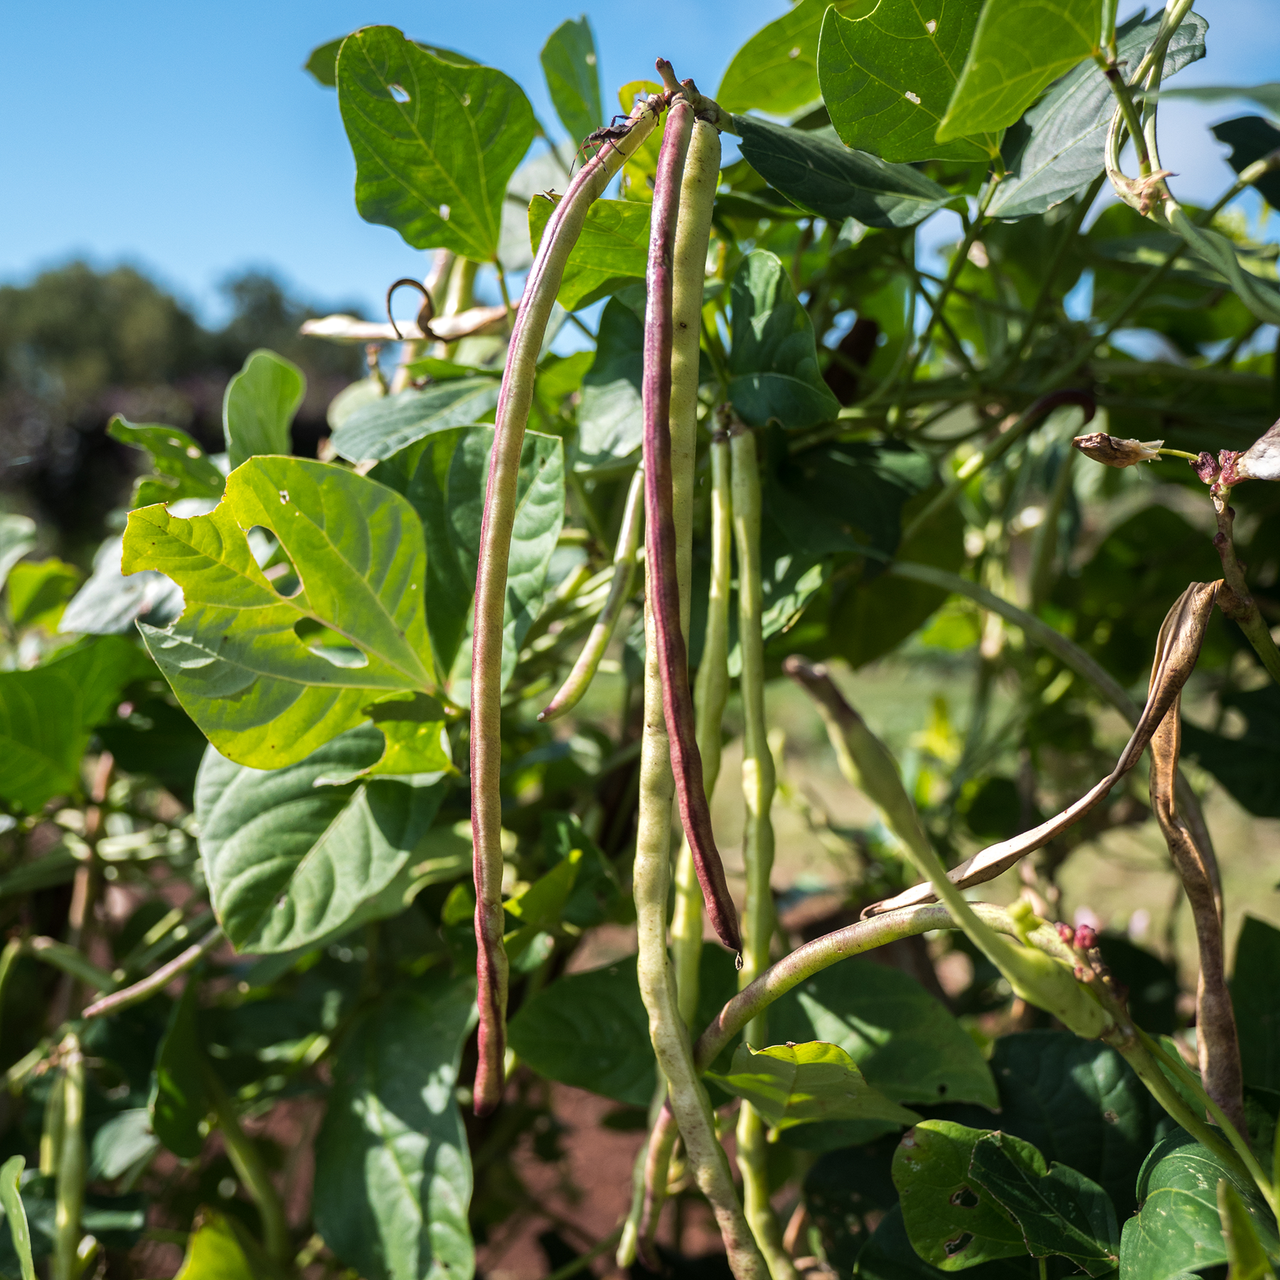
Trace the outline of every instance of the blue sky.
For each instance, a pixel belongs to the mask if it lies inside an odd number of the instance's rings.
[[[596,32],[605,94],[627,81],[648,76],[658,54],[712,92],[733,53],[755,30],[786,9],[784,0],[599,3],[498,0],[455,0],[450,4],[376,0],[271,0],[119,1],[113,4],[48,0],[9,9],[0,56],[0,192],[0,280],[17,282],[78,254],[101,266],[127,260],[150,271],[213,320],[219,316],[217,283],[246,265],[272,269],[308,298],[356,301],[374,310],[386,280],[421,272],[422,255],[404,245],[392,230],[363,223],[352,202],[353,166],[332,92],[319,88],[300,68],[312,47],[366,23],[389,23],[422,40],[459,49],[507,72],[524,86],[544,122],[553,123],[537,55],[557,24],[586,10]],[[1209,58],[1182,73],[1177,83],[1247,84],[1280,78],[1280,29],[1276,0],[1200,0],[1197,9],[1210,21]],[[1169,102],[1162,110],[1162,151],[1179,195],[1192,200],[1214,196],[1231,177],[1205,125],[1252,109]]]

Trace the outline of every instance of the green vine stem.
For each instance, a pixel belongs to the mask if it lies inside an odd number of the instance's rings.
[[[604,606],[568,676],[561,687],[538,717],[539,721],[550,721],[566,714],[582,699],[593,680],[613,635],[625,605],[631,594],[643,512],[643,471],[638,467],[631,480],[613,561],[613,576]]]
[[[253,1141],[242,1129],[231,1100],[221,1079],[210,1064],[202,1058],[206,1086],[212,1103],[215,1118],[229,1158],[238,1177],[258,1209],[263,1231],[263,1242],[266,1253],[277,1264],[286,1265],[292,1256],[291,1236],[283,1204],[260,1152]]]
[[[86,1153],[84,1136],[85,1071],[84,1060],[78,1037],[71,1032],[62,1044],[62,1120],[55,1186],[55,1217],[52,1280],[77,1280],[80,1269],[79,1255],[86,1175]]]
[[[636,104],[626,133],[586,162],[551,215],[528,279],[512,333],[498,406],[482,524],[475,597],[471,701],[470,750],[479,1023],[479,1058],[474,1088],[475,1111],[481,1115],[496,1107],[503,1089],[508,968],[503,942],[501,819],[501,673],[508,558],[514,517],[519,461],[534,388],[537,359],[568,256],[579,236],[588,211],[620,167],[652,131],[663,101],[659,99]]]
[[[82,1016],[87,1019],[114,1014],[144,1001],[162,990],[175,978],[192,967],[222,941],[224,936],[220,927],[215,927],[196,943],[137,983],[99,999],[85,1008]]]
[[[755,436],[738,422],[729,427],[732,468],[732,512],[738,568],[738,613],[741,666],[740,687],[744,718],[742,788],[745,805],[744,854],[746,881],[740,986],[747,986],[768,967],[770,944],[775,929],[775,911],[770,882],[774,853],[774,833],[770,814],[776,782],[774,763],[768,743],[764,701],[763,596],[760,544],[761,494]],[[757,1108],[743,1100],[736,1129],[737,1160],[743,1179],[745,1213],[774,1280],[795,1280],[796,1270],[782,1243],[781,1231],[769,1201],[765,1126]],[[767,1044],[767,1025],[762,1014],[747,1027],[746,1039],[758,1048]]]
[[[668,1084],[670,1102],[698,1185],[711,1204],[737,1280],[763,1280],[767,1273],[739,1204],[726,1157],[716,1137],[710,1102],[694,1071],[688,1034],[679,1012],[667,944],[667,908],[669,884],[672,805],[675,791],[657,632],[662,605],[654,585],[656,556],[653,546],[657,519],[647,520],[646,654],[638,819],[633,885],[637,916],[638,977],[657,1063]],[[669,250],[664,254],[662,244],[671,245],[680,174],[689,144],[694,114],[686,101],[677,100],[668,116],[655,183],[652,233],[658,247],[649,260],[659,278],[649,285],[649,308],[658,324],[670,325]],[[650,361],[646,334],[646,382],[663,371]],[[679,630],[679,582],[673,581],[678,590],[669,615]],[[670,375],[669,340],[665,345],[667,380]],[[665,514],[669,525],[675,523],[669,506]],[[675,580],[674,554],[669,568]],[[690,502],[692,495],[686,492],[681,501]]]
[[[709,448],[711,483],[711,572],[702,655],[695,682],[696,739],[703,766],[704,787],[709,800],[720,770],[722,721],[728,690],[728,650],[733,538],[729,443],[727,433],[717,432]],[[677,858],[675,874],[675,905],[670,929],[680,1013],[691,1030],[697,1011],[702,940],[702,897],[691,848],[685,838]]]
[[[673,453],[672,428],[673,283],[680,174],[692,138],[693,108],[681,97],[669,109],[664,144],[678,118],[683,154],[672,150],[668,157],[672,169],[656,177],[648,267],[642,391],[644,425],[643,448],[645,479],[646,564],[671,761],[682,827],[690,844],[709,919],[723,943],[736,952],[741,946],[736,914],[714,838],[697,744],[684,632],[685,616],[680,603],[680,560],[691,553],[677,551],[691,535],[691,515],[685,516],[687,532],[676,527],[673,478],[676,468],[688,472],[694,438],[681,441],[688,455],[677,460]],[[699,287],[705,272],[705,254],[697,265]],[[682,367],[682,382],[697,376],[687,365]],[[696,342],[699,331],[688,325],[688,338]],[[660,193],[658,178],[665,178],[671,185]]]

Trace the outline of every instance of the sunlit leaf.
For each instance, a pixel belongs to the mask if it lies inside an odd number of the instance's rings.
[[[38,626],[54,632],[68,600],[74,595],[81,578],[80,570],[56,558],[35,562],[21,562],[12,569],[7,583],[9,618],[15,630]]]
[[[616,291],[632,281],[645,278],[650,228],[650,205],[632,200],[597,200],[591,205],[578,240],[569,254],[557,299],[568,311],[574,311]],[[535,196],[529,207],[530,239],[535,253],[556,203],[544,196]]]
[[[184,1261],[174,1280],[253,1280],[262,1274],[260,1260],[251,1261],[231,1220],[216,1210],[201,1207],[188,1240]]]
[[[156,476],[142,477],[136,482],[131,502],[134,507],[189,498],[218,499],[225,485],[225,477],[196,441],[187,433],[165,425],[149,424],[135,425],[116,414],[109,423],[106,431],[112,438],[149,453]]]
[[[34,521],[25,516],[7,513],[0,513],[0,587],[3,586],[11,569],[36,543],[36,526]]]
[[[296,365],[270,351],[260,349],[250,354],[241,370],[228,382],[223,405],[223,426],[229,462],[233,469],[254,455],[291,454],[290,425],[305,393],[305,378]]]
[[[19,1191],[19,1182],[25,1166],[25,1158],[20,1155],[13,1155],[0,1168],[0,1204],[8,1221],[8,1230],[15,1254],[20,1262],[21,1280],[36,1280],[32,1251],[30,1231],[24,1206]]]
[[[492,260],[499,242],[502,203],[507,183],[535,136],[536,124],[529,101],[515,81],[493,68],[452,64],[416,46],[393,27],[367,27],[348,36],[339,55],[337,73],[339,105],[357,163],[356,206],[366,220],[392,226],[415,248],[446,248],[479,261]]]
[[[581,141],[601,123],[602,111],[595,44],[590,23],[585,15],[578,20],[566,20],[549,37],[541,52],[540,58],[549,93],[562,124],[575,142]]]
[[[492,412],[497,403],[499,384],[494,378],[470,376],[439,382],[420,391],[414,390],[375,400],[353,411],[331,437],[335,452],[353,462],[385,459],[432,433],[479,422]]]

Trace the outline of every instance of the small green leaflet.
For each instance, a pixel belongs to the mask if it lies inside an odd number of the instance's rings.
[[[540,58],[549,93],[559,118],[573,141],[578,143],[597,127],[603,115],[598,78],[596,49],[590,22],[584,14],[578,21],[567,20],[554,31],[542,49]]]
[[[1103,0],[986,0],[958,83],[935,136],[941,144],[967,136],[996,133],[1015,122],[1047,86],[1094,52],[1100,35]]]
[[[435,679],[421,599],[427,561],[420,522],[408,502],[375,481],[334,466],[303,459],[258,456],[231,472],[223,500],[210,514],[182,520],[158,505],[130,513],[122,570],[159,569],[181,586],[187,604],[181,617],[164,630],[142,625],[144,639],[185,709],[214,745],[231,759],[259,768],[279,767],[305,758],[313,749],[361,721],[372,691],[433,691]],[[290,596],[281,595],[254,558],[247,534],[256,525],[275,535],[300,584]]]
[[[536,135],[536,121],[528,100],[516,82],[492,67],[454,65],[420,48],[391,26],[374,26],[357,31],[344,42],[336,65],[339,106],[357,164],[356,204],[365,220],[394,227],[414,248],[445,248],[478,261],[492,261],[499,243],[502,205],[507,183]]]
[[[568,256],[557,300],[569,311],[574,311],[614,292],[631,282],[645,277],[649,242],[651,206],[640,201],[600,199],[591,205],[579,238]],[[529,206],[530,239],[535,254],[556,202],[544,196],[535,196]]]
[[[849,1055],[839,1047],[821,1042],[772,1046],[758,1051],[743,1043],[734,1053],[731,1069],[725,1074],[708,1073],[721,1087],[752,1104],[774,1130],[780,1131],[799,1124],[839,1120],[883,1120],[902,1125],[914,1124],[920,1117],[869,1086]]]
[[[871,152],[890,162],[912,162],[931,159],[986,160],[998,152],[999,134],[985,132],[941,143],[934,135],[955,89],[960,68],[978,20],[981,0],[937,0],[926,17],[913,0],[881,0],[871,13],[856,19],[844,18],[832,7],[824,19],[818,51],[818,76],[834,127],[845,145]]]
[[[830,7],[847,18],[858,19],[873,11],[878,0],[840,0],[832,7],[829,0],[800,0],[790,10],[757,32],[733,56],[714,97],[725,112],[738,113],[753,109],[784,117],[816,105],[821,99],[817,68],[819,37],[826,10]]]
[[[234,469],[252,456],[270,454],[287,455],[291,453],[290,424],[305,395],[305,378],[296,365],[268,350],[257,350],[250,354],[240,372],[231,379],[224,394],[223,425],[230,467]]]
[[[194,497],[217,500],[225,487],[225,476],[190,435],[176,428],[155,424],[134,425],[117,414],[109,422],[107,432],[111,437],[150,455],[156,475],[140,477],[135,485],[130,505],[136,507]]]
[[[736,116],[734,123],[741,139],[742,155],[763,178],[798,206],[837,223],[851,217],[867,226],[881,228],[912,226],[935,212],[952,199],[951,193],[909,165],[892,165],[866,152],[854,151],[818,132],[785,128],[744,116]]]

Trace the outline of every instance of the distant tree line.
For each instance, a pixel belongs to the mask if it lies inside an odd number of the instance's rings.
[[[332,395],[361,371],[361,352],[297,336],[301,321],[320,312],[291,296],[268,274],[252,270],[232,277],[221,287],[231,306],[231,317],[221,329],[204,328],[189,308],[133,266],[119,266],[103,271],[75,261],[42,273],[27,285],[0,287],[0,509],[24,511],[46,527],[53,551],[83,559],[101,536],[109,513],[123,502],[143,456],[106,436],[106,425],[116,412],[136,423],[158,422],[184,428],[212,452],[222,449],[221,411],[225,385],[253,349],[266,346],[294,360],[307,373],[308,393],[294,425],[296,451],[312,455],[325,427],[325,409]]]

